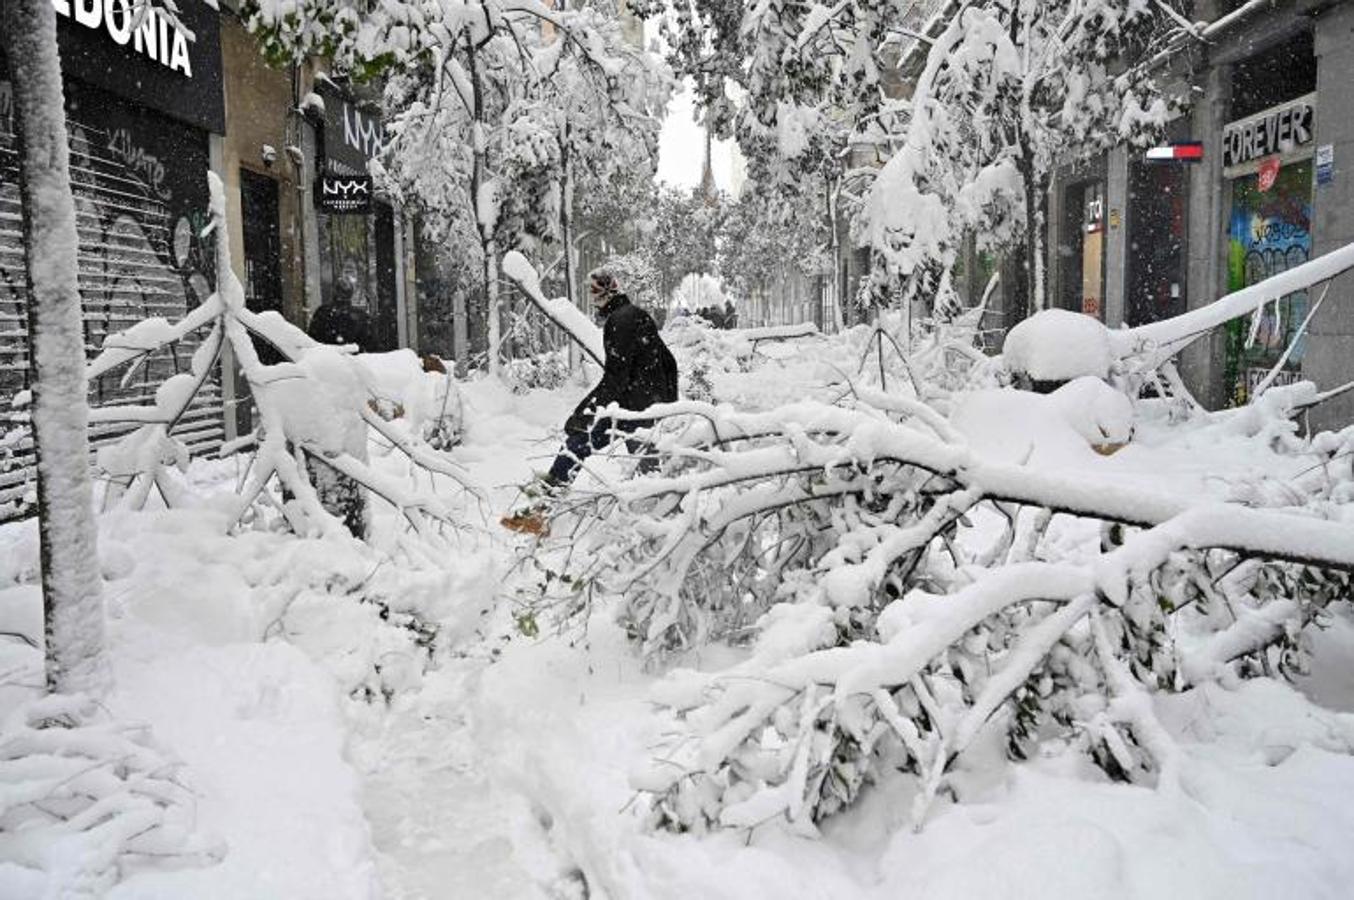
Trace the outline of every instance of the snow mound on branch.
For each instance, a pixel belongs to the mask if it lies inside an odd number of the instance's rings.
[[[1047,395],[1007,388],[975,391],[958,396],[950,416],[950,422],[980,456],[993,461],[1039,464],[1091,461],[1090,447],[1125,444],[1133,437],[1135,422],[1133,402],[1098,378],[1080,377]]]
[[[1049,401],[1079,434],[1092,445],[1123,444],[1131,439],[1134,429],[1134,408],[1131,400],[1099,378],[1084,376],[1072,380],[1047,396]]]
[[[370,394],[365,371],[353,364],[351,356],[334,347],[318,346],[305,352],[296,363],[283,363],[270,368],[277,373],[268,383],[257,388],[257,393],[274,405],[287,425],[289,436],[329,451],[337,451],[354,445],[361,446],[365,428],[355,411],[361,409]]]
[[[1060,405],[1049,396],[1008,388],[969,392],[957,398],[949,421],[979,456],[991,461],[1036,465],[1084,462],[1093,456],[1086,438],[1068,419]]]
[[[1026,374],[1036,381],[1061,381],[1084,376],[1107,377],[1113,360],[1109,330],[1098,320],[1085,314],[1059,309],[1041,310],[1012,328],[1005,341],[1003,357],[1011,372]]]
[[[369,376],[368,385],[374,396],[372,402],[378,414],[387,420],[395,418],[404,420],[409,432],[444,449],[459,440],[463,427],[463,403],[460,390],[452,377],[444,371],[426,371],[424,363],[413,351],[406,349],[382,353],[361,354],[357,357]]]

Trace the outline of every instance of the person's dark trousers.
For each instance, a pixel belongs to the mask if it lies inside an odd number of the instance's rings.
[[[551,467],[548,477],[555,484],[566,484],[572,481],[582,463],[595,451],[603,449],[621,434],[628,435],[639,429],[651,427],[652,422],[647,420],[625,420],[617,421],[607,418],[596,420],[590,430],[570,431],[566,436],[565,444]],[[628,437],[625,444],[630,453],[636,455],[647,453],[652,448],[640,438]],[[658,459],[651,455],[644,455],[638,468],[640,475],[657,469]]]

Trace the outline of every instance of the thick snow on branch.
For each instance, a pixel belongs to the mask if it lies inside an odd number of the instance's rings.
[[[547,299],[542,294],[538,275],[527,259],[518,251],[510,251],[503,257],[502,272],[514,281],[533,304],[548,318],[565,332],[600,365],[605,362],[605,352],[602,341],[601,331],[592,321],[565,298]]]
[[[691,648],[719,636],[743,634],[758,611],[761,636],[750,658],[720,674],[679,673],[654,695],[678,719],[663,757],[634,776],[631,784],[654,797],[656,819],[678,828],[745,827],[779,816],[801,831],[848,803],[874,768],[916,772],[922,785],[913,813],[920,824],[953,764],[990,726],[1035,735],[1012,711],[1064,702],[1030,688],[1036,680],[1064,685],[1070,696],[1101,690],[1105,705],[1080,734],[1127,772],[1152,770],[1164,790],[1175,784],[1184,762],[1150,706],[1159,675],[1141,669],[1154,652],[1145,620],[1192,602],[1187,574],[1204,559],[1255,558],[1277,573],[1307,571],[1296,590],[1338,595],[1354,566],[1354,526],[1329,508],[1274,509],[1208,502],[1036,467],[991,462],[950,432],[939,438],[925,416],[871,408],[868,394],[856,393],[848,407],[805,402],[754,414],[687,401],[662,408],[657,446],[672,462],[664,474],[615,484],[590,500],[602,521],[570,539],[573,556],[586,561],[563,582],[596,586],[622,599],[621,619],[652,654]],[[1258,580],[1234,602],[1241,619],[1178,661],[1182,683],[1217,677],[1242,657],[1255,658],[1310,618],[1313,600],[1272,601]],[[1031,560],[1051,510],[1147,528],[1117,528],[1118,538],[1076,558]],[[992,504],[1007,518],[1009,534],[991,549],[965,550],[959,537],[979,507]],[[1079,664],[1049,662],[1068,648],[1101,663],[1098,676]],[[1108,646],[1083,627],[1089,612],[1117,637]],[[1022,508],[1040,511],[1019,544],[1015,533]]]
[[[125,505],[140,509],[155,489],[169,505],[178,505],[182,492],[167,475],[167,467],[187,468],[188,451],[171,433],[199,390],[217,374],[221,349],[228,345],[258,408],[257,432],[245,443],[255,448],[255,459],[237,505],[236,522],[245,516],[275,477],[292,500],[278,505],[294,531],[333,533],[344,527],[336,517],[340,506],[364,503],[365,490],[390,502],[423,536],[430,536],[428,519],[449,522],[449,513],[440,502],[411,493],[409,487],[367,465],[368,427],[373,429],[420,472],[444,475],[466,488],[462,474],[438,449],[454,445],[462,411],[455,384],[445,373],[427,372],[418,358],[408,351],[365,357],[315,341],[276,313],[255,313],[247,309],[242,285],[233,273],[224,234],[224,186],[214,174],[209,174],[213,231],[218,235],[217,292],[177,323],[150,319],[107,339],[104,351],[89,367],[96,375],[133,362],[163,345],[210,325],[211,331],[194,353],[191,371],[171,377],[158,387],[154,406],[114,407],[100,411],[98,421],[136,423],[142,427],[99,453],[99,463],[115,484],[110,494],[125,493]],[[259,337],[280,352],[283,362],[265,366],[254,347]],[[346,509],[341,513],[350,528],[355,527],[356,513]],[[313,471],[305,462],[307,457],[318,461]],[[344,486],[338,474],[352,480]]]
[[[1252,313],[1269,303],[1294,292],[1308,289],[1354,268],[1354,244],[1350,244],[1227,295],[1203,307],[1169,319],[1136,327],[1125,331],[1111,333],[1117,356],[1135,355],[1155,349],[1164,349],[1188,340],[1229,321]]]

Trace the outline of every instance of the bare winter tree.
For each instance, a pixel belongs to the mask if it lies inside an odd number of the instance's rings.
[[[48,689],[60,692],[102,692],[112,680],[105,654],[104,623],[89,461],[87,391],[81,306],[77,282],[77,235],[68,164],[68,141],[54,8],[48,0],[4,0],[0,7],[0,39],[11,66],[19,145],[21,198],[29,300],[28,305],[33,373],[32,424],[36,461]]]

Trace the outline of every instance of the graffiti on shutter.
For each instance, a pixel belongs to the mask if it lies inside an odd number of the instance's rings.
[[[206,220],[208,159],[205,133],[68,82],[68,124],[71,151],[70,166],[79,240],[78,279],[83,304],[86,352],[90,360],[98,353],[106,337],[150,316],[176,320],[208,296],[215,279],[213,248],[198,237]],[[0,520],[29,513],[35,492],[32,445],[23,411],[14,409],[13,397],[30,386],[25,268],[15,140],[8,82],[0,81]],[[169,376],[189,369],[197,336],[151,355],[130,373],[120,370],[90,383],[91,406],[154,404],[155,389]],[[215,451],[223,439],[223,417],[219,378],[211,380],[173,432],[194,454]],[[96,448],[129,432],[132,425],[92,424],[91,439]]]

